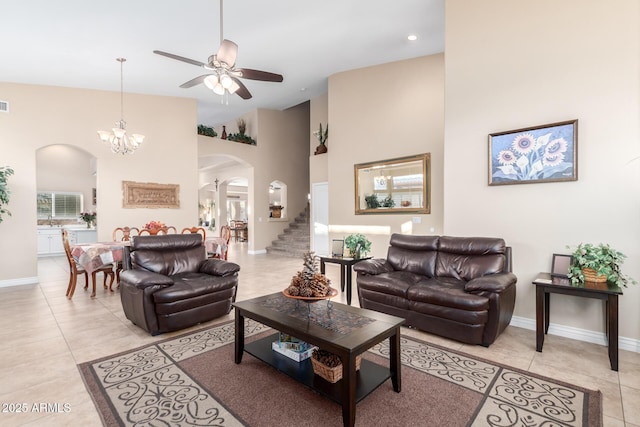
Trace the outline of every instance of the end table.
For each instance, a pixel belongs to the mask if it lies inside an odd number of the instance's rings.
[[[369,259],[372,257],[361,258],[339,257],[320,257],[320,269],[322,274],[325,274],[325,263],[335,263],[340,265],[340,271],[341,291],[344,292],[346,285],[347,299],[347,304],[351,306],[352,292],[352,266],[357,263],[363,260]]]
[[[605,290],[571,286],[569,279],[565,279],[551,276],[550,273],[540,273],[532,283],[536,286],[536,351],[542,352],[544,340],[544,335],[548,333],[550,316],[550,294],[554,293],[588,298],[599,299],[605,301],[606,307],[606,325],[608,341],[608,353],[612,371],[618,371],[618,340],[619,336],[618,327],[618,297],[622,295],[622,291],[619,287],[604,289]]]

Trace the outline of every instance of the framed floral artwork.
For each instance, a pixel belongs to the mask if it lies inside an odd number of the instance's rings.
[[[547,182],[576,181],[578,165],[577,160],[577,128],[578,120],[567,121],[509,131],[489,134],[489,185],[500,185]]]

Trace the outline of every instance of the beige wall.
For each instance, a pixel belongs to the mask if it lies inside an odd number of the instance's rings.
[[[204,158],[215,155],[227,155],[248,165],[232,170],[217,171],[213,168],[199,178],[204,182],[213,182],[216,176],[220,179],[243,176],[249,180],[248,198],[249,212],[248,222],[249,232],[249,253],[256,253],[264,251],[284,228],[306,207],[309,188],[309,147],[308,143],[309,125],[309,103],[305,103],[282,111],[259,109],[247,121],[247,133],[257,140],[257,145],[252,146],[231,141],[199,136],[199,156]],[[289,217],[283,220],[269,220],[269,185],[274,179],[287,184],[287,209]],[[238,132],[234,121],[226,124],[227,131]],[[216,126],[216,131],[220,133],[221,126]]]
[[[113,228],[124,225],[139,226],[150,220],[159,220],[179,228],[193,225],[197,219],[198,199],[196,128],[196,101],[189,99],[125,94],[125,117],[129,130],[147,135],[143,147],[132,155],[124,156],[111,153],[109,148],[100,143],[96,131],[111,128],[120,117],[120,93],[44,86],[0,83],[2,99],[10,102],[10,114],[0,114],[0,163],[12,166],[16,173],[9,180],[12,196],[8,209],[14,214],[0,223],[0,285],[35,282],[37,274],[36,219],[36,149],[55,144],[68,144],[79,148],[97,158],[98,240],[110,240]],[[180,209],[122,209],[122,180],[180,184]],[[20,250],[16,250],[18,241]]]
[[[445,230],[447,234],[501,236],[513,247],[515,273],[518,277],[518,293],[515,315],[533,321],[535,311],[533,279],[538,271],[549,271],[552,253],[567,253],[566,245],[606,242],[630,257],[622,270],[640,280],[640,177],[639,40],[640,6],[636,0],[605,2],[595,0],[535,1],[489,0],[481,2],[446,0],[445,175]],[[498,186],[487,186],[487,134],[570,119],[579,119],[578,148],[579,179],[575,182]],[[552,295],[551,324],[569,332],[574,328],[601,333],[603,329],[603,304],[598,301]],[[620,303],[621,337],[640,339],[639,286],[626,289]]]
[[[403,225],[410,227],[411,234],[438,234],[442,232],[443,222],[443,155],[444,121],[444,54],[438,54],[340,73],[329,78],[328,108],[328,121],[330,125],[327,165],[329,189],[329,203],[330,239],[344,237],[354,232],[364,232],[372,242],[372,255],[385,257],[391,233],[400,232]],[[431,213],[418,215],[397,214],[387,215],[355,215],[354,187],[354,164],[407,156],[421,153],[431,153]],[[413,223],[412,218],[417,218],[421,223]]]

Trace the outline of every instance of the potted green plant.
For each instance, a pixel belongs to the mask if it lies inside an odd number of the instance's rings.
[[[354,258],[358,258],[365,257],[370,251],[371,246],[371,242],[362,234],[356,233],[358,234],[352,234],[346,237],[345,242],[345,246],[348,250],[350,256]]]
[[[395,206],[395,202],[392,198],[391,196],[387,196],[383,201],[382,203],[383,207],[391,208]]]
[[[365,200],[368,209],[374,209],[379,207],[380,203],[376,195],[373,194],[365,196]]]
[[[13,169],[7,166],[2,166],[4,167],[0,167],[0,224],[3,220],[2,215],[6,214],[11,216],[11,212],[4,207],[9,203],[10,197],[10,191],[7,183],[8,177],[14,174]]]
[[[206,126],[202,124],[199,124],[197,128],[197,134],[211,137],[215,137],[217,136],[217,132],[215,131],[213,127]]]
[[[581,286],[592,283],[601,283],[616,287],[626,287],[630,283],[634,285],[638,283],[633,279],[621,272],[621,265],[626,257],[624,254],[612,248],[607,244],[603,244],[595,245],[588,243],[586,244],[579,244],[572,253],[573,259],[568,276],[573,286]]]

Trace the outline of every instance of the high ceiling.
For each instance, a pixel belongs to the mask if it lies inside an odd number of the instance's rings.
[[[223,17],[224,37],[238,44],[237,66],[283,74],[284,82],[276,83],[242,80],[254,97],[245,101],[235,95],[229,97],[228,104],[221,103],[221,98],[202,85],[182,90],[179,85],[207,72],[201,68],[154,54],[153,50],[165,51],[206,63],[208,56],[218,51],[220,35],[219,0],[2,0],[0,11],[0,81],[120,91],[120,64],[114,59],[124,56],[124,92],[194,98],[198,100],[198,123],[218,125],[257,108],[285,109],[327,92],[327,77],[341,71],[442,52],[444,48],[444,0],[334,0],[312,1],[290,0],[228,0],[224,2]],[[409,33],[419,38],[413,42],[407,40]]]

